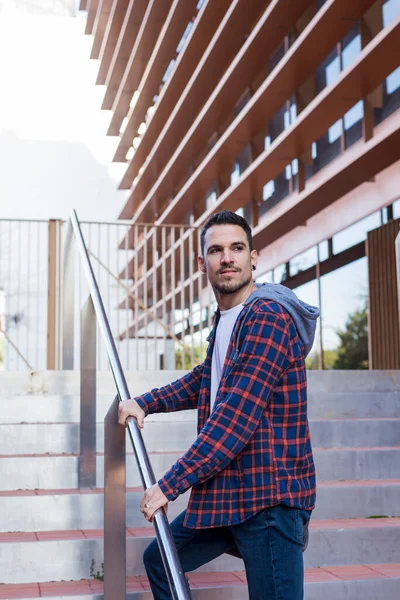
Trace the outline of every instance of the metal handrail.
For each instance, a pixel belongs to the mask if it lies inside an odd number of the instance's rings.
[[[92,267],[75,209],[71,216],[70,221],[86,277],[98,324],[103,338],[119,398],[123,401],[131,398],[125,377],[117,351],[96,279]],[[191,596],[180,562],[167,517],[164,509],[160,509],[153,517],[153,522],[164,566],[168,579],[173,600],[190,600]],[[142,437],[135,420],[131,416],[128,420],[127,427],[138,465],[140,474],[144,489],[151,487],[156,481]]]

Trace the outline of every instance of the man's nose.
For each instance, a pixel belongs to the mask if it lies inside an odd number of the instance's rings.
[[[230,250],[228,248],[221,253],[221,263],[228,264],[232,263],[233,261],[233,256]]]

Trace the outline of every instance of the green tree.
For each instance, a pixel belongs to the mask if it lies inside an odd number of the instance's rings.
[[[328,350],[324,350],[324,369],[329,370],[334,368],[334,364],[337,358],[337,353],[338,353],[337,349],[330,349]],[[313,354],[309,355],[306,359],[306,366],[308,370],[318,370],[320,367],[320,356],[318,352],[314,352]]]
[[[340,345],[338,348],[338,354],[333,366],[334,369],[348,369],[353,370],[364,369],[368,369],[368,322],[366,307],[349,315],[346,323],[346,327],[344,331],[337,331],[340,341]]]
[[[190,347],[185,343],[184,350],[184,365],[183,367],[182,354],[182,348],[180,347],[176,350],[175,357],[176,365],[176,369],[191,370],[191,362]],[[203,344],[201,353],[200,349],[200,345],[193,346],[194,364],[193,366],[196,366],[200,364],[204,361],[206,354],[207,344]]]

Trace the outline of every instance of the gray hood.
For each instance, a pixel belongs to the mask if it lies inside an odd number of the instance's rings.
[[[293,319],[299,335],[305,347],[305,355],[307,356],[311,350],[314,340],[316,328],[316,323],[320,313],[319,309],[304,302],[297,298],[294,292],[288,288],[282,285],[269,283],[260,284],[256,283],[257,289],[245,300],[244,305],[247,305],[258,298],[275,301],[284,307]]]

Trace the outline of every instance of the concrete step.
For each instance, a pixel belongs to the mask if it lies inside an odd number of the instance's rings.
[[[326,392],[318,394],[309,389],[308,414],[310,420],[343,419],[357,418],[362,419],[398,418],[400,411],[400,391],[376,392]],[[28,395],[0,396],[0,423],[78,423],[80,418],[80,395],[54,394],[49,395],[37,394]],[[146,419],[165,421],[196,421],[196,411],[190,410],[167,414],[152,415]],[[102,422],[113,400],[113,395],[97,394],[97,421]]]
[[[309,419],[372,418],[396,418],[400,413],[400,374],[395,371],[328,371],[320,372],[312,371],[308,373],[309,389]],[[79,422],[79,394],[80,376],[78,372],[64,372],[18,373],[0,373],[0,423]],[[159,387],[181,376],[184,371],[144,371],[135,373],[126,373],[128,384],[132,396],[141,394],[155,387]],[[97,377],[98,385],[98,420],[102,421],[116,393],[112,375],[108,372],[100,372]],[[193,419],[190,412],[175,413],[177,420]]]
[[[7,583],[27,583],[31,581],[50,581],[56,572],[58,580],[73,580],[89,577],[92,560],[100,566],[103,561],[103,546],[102,531],[83,531],[76,531],[0,534],[0,581]],[[357,565],[379,563],[400,563],[400,546],[398,542],[400,534],[400,518],[396,519],[363,519],[322,521],[312,520],[310,528],[310,539],[309,546],[305,554],[305,567],[310,568],[348,564]],[[153,535],[153,529],[148,527],[127,530],[127,576],[145,575],[142,559],[143,552]],[[199,568],[199,572],[219,572],[244,570],[242,561],[228,555],[224,555]]]
[[[319,600],[322,596],[326,600],[336,600],[342,597],[351,600],[398,600],[398,591],[400,583],[400,565],[373,564],[357,566],[343,566],[313,569],[305,569],[305,600]],[[63,598],[77,600],[102,599],[103,583],[96,579],[83,579],[78,581],[29,583],[23,588],[12,584],[0,585],[0,598],[31,598],[45,596],[50,600],[59,600]],[[194,600],[244,600],[248,599],[245,572],[239,571],[227,573],[190,573],[188,576]],[[147,578],[139,576],[126,578],[127,600],[151,600]]]
[[[323,448],[338,447],[393,446],[400,445],[400,419],[350,419],[322,420],[310,421],[310,426],[313,446]],[[0,424],[0,455],[14,454],[42,454],[46,453],[63,454],[79,453],[79,423],[25,423],[23,424]],[[142,434],[148,451],[153,452],[185,451],[196,438],[196,421],[176,421],[169,419],[167,427],[165,421],[147,420]],[[96,429],[97,452],[104,452],[104,427],[102,423],[98,423]],[[129,448],[129,439],[127,435],[127,448]]]
[[[400,392],[400,371],[335,371],[308,371],[308,382],[310,391],[317,394],[331,393],[354,392],[364,393],[369,392]],[[40,372],[0,372],[0,396],[47,394],[78,395],[80,391],[80,371],[42,371]],[[156,371],[128,371],[124,373],[131,393],[138,395],[155,387],[160,387],[184,375],[186,371],[158,370]],[[99,394],[108,394],[112,399],[115,395],[115,384],[110,371],[98,371],[97,376],[97,386]]]
[[[400,479],[400,446],[395,447],[335,448],[334,449],[314,448],[314,457],[319,481],[377,479]],[[78,467],[79,457],[75,455],[60,455],[47,453],[43,455],[0,455],[0,469],[2,476],[0,483],[0,490],[27,489],[54,489],[77,488],[78,484]],[[182,454],[182,452],[150,452],[149,456],[157,479],[161,477]],[[141,482],[135,459],[132,452],[127,452],[127,486],[132,487],[140,486]],[[104,477],[104,455],[97,455],[97,487],[103,487]]]
[[[0,532],[65,530],[72,529],[103,529],[103,490],[99,489],[87,492],[72,489],[50,490],[37,489],[39,490],[14,490],[0,493]],[[312,514],[315,519],[365,518],[375,516],[400,516],[400,480],[324,482],[318,483],[317,496],[317,505]],[[143,495],[142,488],[127,488],[127,527],[141,527],[145,520],[139,510],[140,501]],[[172,519],[185,509],[189,496],[188,492],[169,505],[169,518]]]

